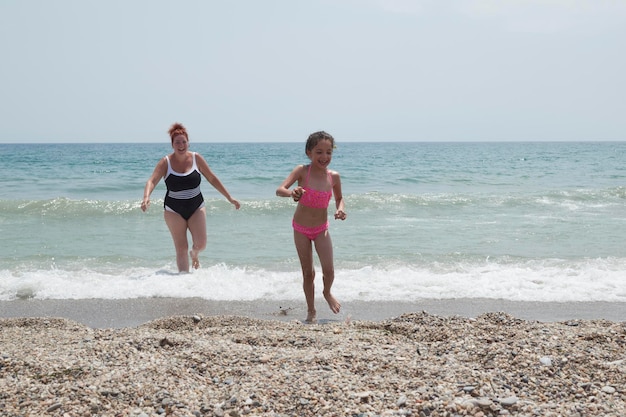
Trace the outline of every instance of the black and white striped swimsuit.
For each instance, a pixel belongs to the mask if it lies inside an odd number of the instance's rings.
[[[178,173],[173,170],[168,156],[166,156],[168,168],[165,178],[165,182],[167,189],[164,204],[165,210],[177,213],[187,220],[200,208],[204,207],[204,199],[200,189],[201,175],[197,168],[196,161],[196,154],[194,151],[193,156],[193,164],[191,169],[185,173]]]

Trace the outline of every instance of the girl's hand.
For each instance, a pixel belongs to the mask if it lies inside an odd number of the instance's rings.
[[[347,215],[344,211],[340,210],[337,210],[334,217],[335,217],[335,219],[345,220],[347,216]]]
[[[295,202],[298,202],[304,193],[305,192],[303,188],[299,186],[293,189],[291,193],[291,196]]]
[[[148,199],[144,199],[141,204],[141,209],[144,213],[147,210],[150,204],[150,200]]]

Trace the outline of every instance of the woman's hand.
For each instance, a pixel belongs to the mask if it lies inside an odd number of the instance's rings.
[[[336,218],[334,219],[345,220],[347,216],[347,214],[342,210],[337,210],[334,216]]]
[[[141,210],[145,213],[150,205],[150,200],[148,198],[144,198],[141,204]]]
[[[235,206],[236,210],[238,210],[240,209],[240,205],[239,201],[231,198],[230,197],[229,202]]]

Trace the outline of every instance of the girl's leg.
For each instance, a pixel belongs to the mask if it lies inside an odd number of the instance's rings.
[[[328,229],[316,237],[314,241],[316,251],[320,260],[323,276],[323,286],[324,284],[323,294],[331,310],[335,314],[339,313],[341,305],[337,299],[332,295],[331,290],[334,280],[334,266],[332,241]]]
[[[206,221],[206,209],[203,207],[194,212],[188,221],[188,225],[192,238],[192,248],[189,254],[192,260],[192,267],[197,270],[200,266],[199,259],[199,253],[205,249],[207,244]]]
[[[313,264],[312,243],[306,236],[294,230],[294,241],[301,265],[303,278],[303,286],[307,307],[307,314],[306,323],[312,323],[316,321],[315,296],[315,290],[314,283],[315,273]]]
[[[179,272],[189,272],[189,262],[187,250],[188,250],[187,231],[187,222],[183,217],[176,213],[168,211],[164,211],[164,217],[173,239],[176,253],[176,260]]]

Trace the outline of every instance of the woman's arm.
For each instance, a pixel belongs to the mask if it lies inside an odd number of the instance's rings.
[[[226,198],[230,203],[234,205],[236,209],[240,209],[240,204],[237,200],[233,199],[229,192],[219,179],[212,171],[206,161],[200,154],[196,153],[196,163],[199,170],[202,174],[212,186]]]
[[[157,164],[152,174],[146,183],[144,190],[143,199],[141,205],[141,209],[145,212],[148,208],[150,204],[150,197],[152,192],[156,186],[164,176],[167,171],[167,162],[165,158],[162,158]]]

